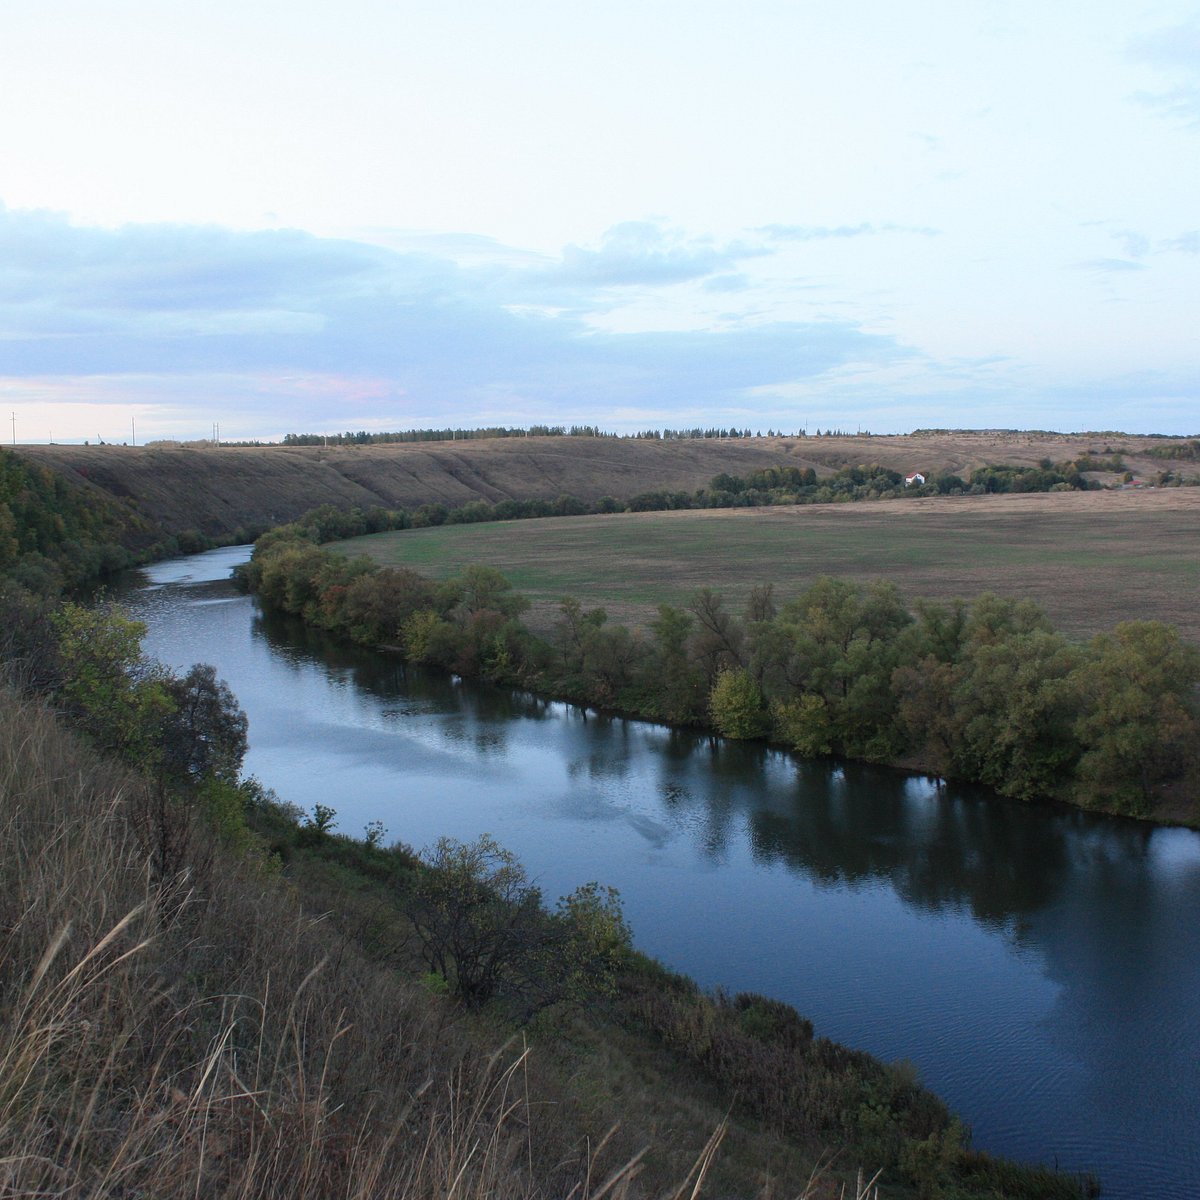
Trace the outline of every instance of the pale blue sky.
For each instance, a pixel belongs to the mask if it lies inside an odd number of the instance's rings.
[[[852,0],[843,3],[461,2],[210,0],[176,6],[156,0],[0,0],[0,404],[19,441],[71,440],[170,437],[277,437],[286,431],[581,421],[619,430],[700,424],[904,431],[922,425],[1200,432],[1200,7],[1195,3]]]

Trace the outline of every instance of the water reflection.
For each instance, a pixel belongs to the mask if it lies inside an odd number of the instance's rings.
[[[1156,862],[1152,847],[1171,839],[1173,869],[1200,887],[1196,835],[1092,816],[1075,810],[997,802],[983,790],[957,785],[937,787],[931,780],[860,764],[802,760],[755,745],[723,742],[705,735],[598,714],[526,693],[468,683],[445,673],[407,665],[397,658],[338,643],[295,619],[256,611],[252,630],[269,644],[276,659],[297,670],[318,665],[333,686],[346,686],[388,702],[384,712],[392,721],[421,713],[441,716],[436,732],[448,744],[467,746],[484,758],[505,758],[523,723],[552,722],[583,737],[566,738],[566,778],[600,785],[627,781],[635,771],[636,754],[656,753],[655,785],[664,823],[656,826],[655,841],[686,814],[703,818],[686,826],[702,832],[701,851],[716,862],[728,859],[729,843],[747,833],[753,861],[765,865],[779,864],[827,888],[883,881],[909,904],[934,912],[967,910],[981,924],[1028,935],[1028,916],[1057,902],[1066,886],[1108,895],[1123,894],[1135,902]]]

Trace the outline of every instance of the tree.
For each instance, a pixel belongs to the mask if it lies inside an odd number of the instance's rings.
[[[531,883],[516,857],[486,834],[470,844],[444,837],[422,856],[425,864],[408,909],[427,965],[447,982],[453,994],[474,1008],[498,998],[516,1006],[524,1019],[551,1004],[566,1000],[584,1001],[611,990],[614,973],[630,942],[616,891],[589,883],[561,901],[553,914],[543,909],[541,890]]]
[[[301,537],[283,541],[267,548],[257,543],[250,577],[263,603],[267,606],[298,614],[304,612],[305,606],[319,598],[318,575],[331,556],[310,541]]]
[[[952,662],[940,660],[935,654],[928,654],[914,664],[903,664],[894,670],[891,683],[892,690],[897,699],[897,717],[907,743],[916,753],[922,766],[940,776],[952,775],[956,769],[956,755],[961,739],[963,722],[954,697],[964,669]]]
[[[754,624],[773,621],[777,614],[777,609],[774,599],[774,584],[769,583],[753,586],[746,602],[744,619],[747,623]]]
[[[559,603],[561,618],[556,624],[553,631],[553,644],[561,660],[561,669],[567,677],[577,676],[583,669],[586,646],[590,634],[601,627],[608,618],[604,608],[595,608],[585,613],[579,600],[570,596],[564,596]]]
[[[415,613],[432,606],[434,599],[434,587],[428,579],[407,568],[392,568],[361,575],[353,579],[345,589],[342,611],[351,636],[357,641],[370,645],[394,643],[400,640],[402,626]]]
[[[156,737],[162,720],[173,706],[165,687],[166,673],[148,666],[142,658],[140,644],[145,627],[114,607],[85,608],[68,602],[50,618],[58,641],[62,675],[58,694],[79,726],[102,748],[118,752],[131,761],[145,764],[156,750]]]
[[[1200,676],[1200,651],[1182,642],[1176,629],[1156,620],[1120,623],[1111,633],[1098,635],[1090,644],[1091,660],[1078,671],[1077,682],[1087,701],[1075,728],[1085,750],[1079,763],[1077,800],[1087,806],[1100,799],[1130,813],[1145,813],[1164,784],[1179,778],[1194,766],[1200,734],[1194,699]]]
[[[542,916],[540,890],[531,884],[515,856],[486,834],[470,844],[443,837],[423,856],[426,868],[418,882],[409,912],[428,968],[446,980],[455,994],[469,1005],[479,1005],[491,999],[506,985],[523,991],[535,972],[536,932]]]
[[[712,688],[709,699],[709,712],[714,725],[723,736],[735,739],[751,739],[764,736],[768,732],[769,722],[766,707],[761,691],[750,673],[742,667],[722,670]]]
[[[695,619],[695,630],[692,636],[690,649],[692,659],[704,673],[708,687],[713,687],[720,673],[743,666],[744,633],[737,621],[725,608],[721,596],[705,587],[692,598],[689,608]]]
[[[905,651],[912,660],[929,656],[942,663],[954,663],[959,659],[967,633],[968,611],[966,603],[958,599],[943,603],[918,599],[914,605],[916,620],[906,633],[909,644]]]
[[[1022,799],[1057,795],[1071,776],[1080,752],[1074,725],[1078,714],[1078,687],[1071,676],[1080,663],[1080,652],[1059,634],[1037,628],[1030,632],[1013,632],[970,646],[956,674],[952,695],[957,746],[952,753],[957,772],[995,787],[1000,793]]]
[[[472,564],[468,566],[454,581],[458,588],[459,600],[455,615],[461,620],[483,611],[494,611],[508,618],[516,617],[530,606],[528,599],[518,593],[513,592],[511,582],[496,568]]]
[[[53,610],[49,601],[15,584],[0,581],[0,660],[6,681],[36,694],[49,695],[61,685],[62,677],[58,636],[53,621]]]
[[[584,637],[583,686],[588,697],[603,705],[621,704],[623,695],[635,679],[638,665],[645,658],[645,644],[624,626],[602,627],[597,624],[594,628],[587,630]]]
[[[196,663],[184,677],[170,679],[164,683],[164,690],[173,708],[161,720],[161,764],[166,775],[174,782],[193,785],[210,778],[229,783],[236,783],[247,747],[248,720],[226,683],[216,678],[215,667]]]
[[[592,881],[559,900],[554,917],[561,932],[559,937],[562,999],[583,1003],[612,995],[615,991],[617,972],[626,960],[632,944],[632,934],[625,920],[618,891]]]
[[[815,693],[807,693],[793,699],[775,699],[771,705],[771,717],[774,734],[781,741],[802,755],[809,757],[829,754],[833,747],[833,730],[829,706],[821,696]]]
[[[649,715],[675,723],[685,724],[697,721],[706,710],[707,690],[703,676],[691,663],[688,652],[689,638],[695,619],[683,610],[664,604],[658,606],[658,616],[650,622],[653,650],[642,663],[641,682],[645,699],[644,706]]]
[[[802,711],[806,729],[819,716],[820,743],[856,757],[885,758],[897,751],[899,738],[895,720],[896,701],[890,685],[892,672],[900,660],[902,632],[913,622],[893,584],[880,582],[868,587],[824,577],[784,607],[776,621],[763,629],[756,641],[756,666],[761,672],[768,695],[785,703],[812,694],[823,703],[821,708],[809,700]],[[782,709],[793,725],[800,710]],[[819,743],[806,733],[801,740],[812,748]]]

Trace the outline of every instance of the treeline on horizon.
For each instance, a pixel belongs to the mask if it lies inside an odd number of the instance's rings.
[[[388,432],[348,431],[331,434],[291,433],[284,435],[281,445],[289,446],[362,445],[535,437],[584,437],[635,440],[741,439],[768,436],[807,437],[805,430],[791,433],[772,429],[765,434],[760,430],[714,427],[705,427],[650,429],[628,433],[602,430],[599,426],[589,424],[561,425],[535,424],[523,427],[503,426],[464,428],[431,428]],[[839,431],[830,430],[823,433],[818,429],[816,436],[850,436]]]
[[[662,604],[644,631],[608,623],[605,612],[564,596],[552,635],[538,637],[519,620],[528,604],[496,569],[472,565],[452,579],[438,583],[406,568],[382,568],[364,558],[347,558],[319,545],[324,526],[319,517],[268,532],[257,544],[244,581],[269,606],[361,644],[397,648],[408,660],[629,715],[707,729],[733,739],[763,739],[805,756],[837,755],[870,761],[904,763],[943,777],[978,782],[1019,800],[1054,799],[1121,814],[1148,815],[1169,794],[1195,794],[1200,742],[1200,653],[1163,622],[1131,620],[1080,645],[1061,635],[1034,603],[984,595],[969,601],[904,603],[892,583],[858,584],[822,577],[797,596],[777,597],[770,585],[755,588],[743,612],[731,612],[719,594],[704,588],[684,608]]]
[[[358,445],[519,437],[599,437],[623,440],[743,439],[768,437],[815,438],[873,437],[871,430],[858,428],[852,433],[839,427],[816,428],[810,435],[806,427],[788,432],[782,428],[756,429],[718,426],[648,429],[627,433],[605,430],[593,424],[556,425],[535,424],[528,426],[450,427],[383,432],[351,431],[324,434],[312,433],[287,433],[280,444],[295,446]],[[931,437],[976,434],[1064,436],[1063,432],[1050,430],[917,428],[908,437]],[[1197,457],[1200,440],[1193,438],[1191,447],[1177,452],[1173,447],[1157,447],[1145,452],[1157,457],[1193,459]],[[1187,435],[1149,434],[1141,436],[1184,440]],[[226,441],[227,445],[268,445],[272,443]],[[1106,436],[1125,436],[1116,431],[1107,431]]]

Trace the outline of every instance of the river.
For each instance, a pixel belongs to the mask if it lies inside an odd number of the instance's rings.
[[[855,764],[806,762],[757,746],[723,742],[406,667],[395,658],[337,645],[294,622],[270,616],[224,581],[248,548],[234,547],[150,567],[123,600],[148,627],[145,650],[176,670],[208,661],[230,685],[251,720],[247,770],[303,810],[320,803],[337,809],[337,830],[361,836],[368,821],[382,821],[392,839],[420,848],[444,834],[468,840],[487,831],[518,855],[551,901],[592,878],[619,888],[638,947],[706,985],[761,992],[791,1002],[825,1035],[889,1060],[906,1059],[972,1128],[975,1146],[1006,1156],[1100,1174],[1106,1197],[1193,1197],[1200,1189],[1200,834],[1067,810],[1018,805],[969,788],[938,789],[927,779]]]

